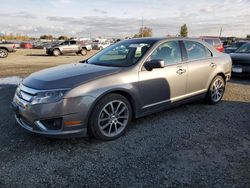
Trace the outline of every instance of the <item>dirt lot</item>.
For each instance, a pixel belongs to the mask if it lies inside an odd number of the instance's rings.
[[[8,57],[3,59],[1,57],[0,62],[0,77],[17,76],[25,77],[26,76],[33,72],[43,69],[58,65],[76,62],[83,60],[91,56],[97,52],[97,51],[93,50],[89,52],[87,56],[83,56],[74,54],[65,55],[57,57],[51,56],[47,56],[45,50],[35,49],[18,49],[16,53],[10,53]]]
[[[111,142],[102,142],[92,139],[84,138],[61,140],[45,138],[28,133],[15,124],[12,112],[9,107],[15,88],[11,87],[0,89],[0,144],[0,187],[80,187],[179,187],[250,187],[250,80],[232,80],[228,85],[223,101],[215,106],[207,105],[201,102],[186,105],[170,110],[133,121],[127,133],[119,139]]]

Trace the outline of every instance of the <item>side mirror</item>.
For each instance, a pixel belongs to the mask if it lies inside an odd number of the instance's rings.
[[[160,59],[155,59],[157,60],[152,60],[145,63],[144,67],[148,70],[151,70],[157,68],[164,68],[165,67],[165,63],[164,60]]]

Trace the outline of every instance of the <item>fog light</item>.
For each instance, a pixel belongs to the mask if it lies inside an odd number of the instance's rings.
[[[62,125],[62,118],[58,118],[56,119],[42,120],[41,123],[49,130],[57,130],[61,129]]]

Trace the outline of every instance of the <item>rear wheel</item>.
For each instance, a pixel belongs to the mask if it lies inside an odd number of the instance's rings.
[[[5,49],[0,49],[0,58],[4,58],[8,57],[8,51]]]
[[[53,52],[54,57],[55,56],[59,56],[61,54],[59,49],[54,49]]]
[[[111,94],[106,96],[97,103],[93,110],[91,117],[89,126],[89,130],[91,131],[90,135],[93,135],[95,138],[103,140],[113,140],[123,135],[131,120],[132,114],[132,109],[130,104],[126,98],[118,94]]]
[[[80,53],[82,56],[86,56],[87,54],[87,49],[83,48],[80,52]]]
[[[221,101],[222,98],[225,90],[225,81],[222,76],[218,75],[212,80],[211,84],[206,97],[206,101],[210,104],[216,104]]]

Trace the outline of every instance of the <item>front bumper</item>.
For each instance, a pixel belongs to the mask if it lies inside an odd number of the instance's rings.
[[[250,63],[247,67],[247,65],[244,66],[240,65],[233,65],[232,70],[232,75],[235,76],[250,76]]]
[[[33,133],[43,135],[49,137],[63,138],[78,137],[83,137],[87,136],[87,128],[83,128],[74,130],[56,131],[50,131],[44,130],[43,125],[39,123],[41,122],[36,122],[33,126],[28,123],[20,117],[19,118],[16,114],[15,116],[16,122],[23,128],[28,131]]]
[[[82,136],[87,136],[87,129],[88,117],[90,109],[95,99],[90,96],[83,96],[72,98],[65,98],[57,102],[44,104],[36,104],[32,105],[29,100],[37,91],[31,88],[21,85],[17,91],[15,95],[12,103],[12,107],[15,113],[15,117],[18,124],[25,129],[31,132],[48,136],[59,137],[64,136],[62,137]]]
[[[12,102],[12,109],[14,109],[16,122],[23,128],[28,131],[33,133],[42,135],[50,137],[62,137],[66,138],[75,137],[82,137],[87,136],[87,126],[83,123],[76,126],[66,126],[65,127],[64,122],[72,120],[79,119],[80,118],[80,114],[72,114],[61,116],[60,117],[61,121],[61,125],[59,129],[54,130],[47,127],[43,122],[44,118],[40,120],[30,120],[34,117],[28,117],[30,116],[29,112],[25,112],[25,110],[14,102]],[[48,119],[57,119],[59,118],[54,118],[48,117]]]

